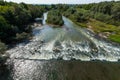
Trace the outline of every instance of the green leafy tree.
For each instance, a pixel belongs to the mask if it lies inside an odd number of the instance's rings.
[[[52,10],[48,12],[47,21],[48,24],[51,24],[61,26],[64,24],[64,21],[63,21],[61,13],[57,10]]]
[[[120,3],[117,3],[113,6],[112,11],[112,16],[115,20],[120,21]]]
[[[0,39],[4,41],[5,39],[5,42],[8,38],[9,34],[8,34],[10,31],[9,32],[10,28],[6,21],[4,17],[0,16]]]

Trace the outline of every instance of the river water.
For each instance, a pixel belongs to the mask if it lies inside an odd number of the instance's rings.
[[[73,75],[78,72],[78,73],[81,72],[76,70],[79,70],[79,66],[83,64],[79,63],[80,60],[85,61],[97,60],[112,61],[118,61],[120,58],[120,46],[114,45],[108,42],[95,38],[95,35],[88,31],[88,30],[81,28],[76,25],[70,20],[63,16],[64,24],[65,25],[60,28],[52,28],[52,26],[47,25],[45,21],[47,18],[47,13],[45,13],[43,23],[44,25],[40,27],[35,27],[37,28],[33,29],[33,34],[34,36],[32,40],[31,39],[29,43],[24,43],[24,42],[17,45],[13,48],[7,51],[7,52],[10,56],[10,60],[9,58],[6,63],[7,64],[9,68],[10,74],[11,75],[7,76],[8,80],[79,80],[80,76],[79,75],[77,79],[77,76],[73,76]],[[69,72],[72,70],[70,69],[75,69],[71,72],[73,72],[73,74]]]
[[[64,22],[64,26],[63,26],[60,28],[53,28],[50,26],[45,24],[45,20],[47,19],[47,13],[44,14],[43,26],[35,28],[33,31],[33,35],[34,35],[33,39],[28,43],[21,43],[19,44],[14,48],[7,51],[10,55],[10,58],[27,59],[40,59],[44,60],[57,59],[69,60],[73,59],[86,61],[95,60],[93,59],[101,60],[114,61],[118,61],[120,57],[120,46],[116,46],[102,40],[95,38],[95,35],[88,31],[79,27],[76,26],[73,22],[68,19],[64,17],[63,18]]]

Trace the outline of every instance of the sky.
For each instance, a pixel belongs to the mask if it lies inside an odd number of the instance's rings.
[[[4,0],[9,2],[10,1],[19,3],[22,2],[30,4],[56,4],[60,3],[71,4],[80,4],[93,3],[97,3],[103,1],[113,1],[111,0]],[[118,0],[113,0],[116,1],[120,1]]]

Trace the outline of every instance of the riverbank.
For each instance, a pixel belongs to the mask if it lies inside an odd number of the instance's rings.
[[[16,47],[16,45],[24,42],[26,44],[30,42],[30,40],[32,40],[34,36],[33,31],[35,28],[40,27],[43,25],[40,23],[35,22],[28,25],[29,26],[31,27],[31,29],[30,33],[25,33],[27,34],[23,35],[23,38],[21,34],[20,38],[22,38],[20,40],[7,45],[8,49],[10,49]]]
[[[39,23],[31,23],[33,24],[28,25],[32,27],[32,29],[31,33],[27,34],[30,36],[26,37],[20,41],[10,44],[7,45],[6,50],[8,50],[14,48],[18,45],[22,43],[26,44],[30,42],[30,40],[32,40],[34,36],[33,37],[34,33],[33,35],[33,30],[38,27],[39,27],[43,26]],[[6,52],[5,52],[2,54],[1,52],[0,57],[0,63],[1,67],[3,64],[4,66],[7,59],[8,57],[9,59],[9,55],[11,55]]]
[[[93,19],[91,19],[86,22],[76,22],[74,19],[70,18],[73,22],[79,26],[79,27],[86,28],[98,36],[102,38],[107,40],[109,42],[117,44],[120,44],[120,35],[119,37],[120,33],[119,30],[120,32],[120,26],[118,26],[107,24],[103,22]]]

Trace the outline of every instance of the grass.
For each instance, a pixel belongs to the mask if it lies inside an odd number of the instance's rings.
[[[85,27],[86,29],[87,25],[86,22],[82,23],[83,22],[79,23],[81,22],[76,22],[72,16],[68,18],[71,20],[73,21],[71,22],[73,22],[79,26],[81,27]]]
[[[84,23],[76,22],[74,19],[70,18],[74,23],[81,27],[85,27],[86,28],[90,26],[93,31],[98,34],[101,33],[107,32],[111,34],[108,36],[108,40],[115,42],[120,43],[120,27],[113,25],[107,24],[103,22],[93,19],[88,20],[88,22],[82,22]]]
[[[76,22],[74,23],[81,27],[86,28],[87,26],[87,24],[86,23],[82,23]]]
[[[120,35],[114,34],[115,35],[110,35],[109,38],[110,40],[116,42],[120,43]]]
[[[88,24],[88,25],[92,27],[92,29],[95,33],[99,33],[108,32],[111,34],[108,36],[108,39],[114,42],[120,43],[120,27],[108,24],[107,24],[103,22],[92,19],[91,18]]]
[[[95,20],[96,19],[90,19],[88,25],[91,26],[94,31],[94,32],[98,33],[103,32],[116,32],[118,29],[118,27],[113,25],[107,24],[103,22]]]

